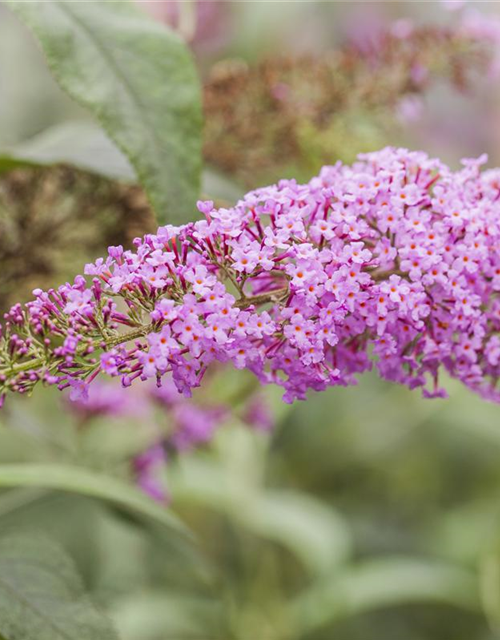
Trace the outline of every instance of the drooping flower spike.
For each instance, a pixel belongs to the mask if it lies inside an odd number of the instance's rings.
[[[72,388],[73,395],[83,394],[99,372],[120,377],[125,387],[138,379],[161,378],[170,371],[178,390],[187,395],[200,384],[210,363],[222,362],[251,370],[263,384],[281,384],[286,402],[305,398],[306,391],[355,383],[355,375],[375,365],[382,377],[411,387],[423,387],[426,396],[443,395],[438,379],[441,368],[490,400],[500,400],[497,384],[500,371],[500,170],[479,171],[485,158],[463,161],[464,168],[456,172],[423,153],[391,148],[361,156],[353,166],[328,166],[306,186],[289,179],[250,193],[231,209],[214,209],[212,202],[198,203],[205,219],[179,227],[166,226],[136,242],[134,252],[111,246],[108,257],[86,267],[85,274],[53,291],[34,290],[35,300],[6,314],[0,346],[0,394],[28,392],[38,382]]]

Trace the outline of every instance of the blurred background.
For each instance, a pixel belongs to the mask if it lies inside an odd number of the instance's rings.
[[[36,461],[73,463],[127,479],[180,516],[195,532],[197,553],[100,501],[57,492],[21,489],[0,494],[1,531],[38,531],[58,540],[73,558],[88,590],[114,620],[122,640],[393,640],[492,640],[500,635],[500,411],[450,381],[448,400],[431,400],[367,375],[356,388],[330,390],[289,407],[282,404],[278,390],[258,390],[249,375],[216,370],[191,404],[166,391],[160,396],[148,387],[124,393],[118,388],[97,386],[89,406],[76,406],[52,391],[38,389],[31,401],[12,400],[0,416],[0,463]],[[490,167],[500,164],[499,76],[500,72],[500,7],[495,2],[223,2],[142,1],[144,10],[178,30],[192,46],[204,87],[205,194],[224,205],[254,187],[288,176],[307,181],[324,163],[352,162],[358,153],[392,144],[423,150],[457,167],[461,158],[488,152]],[[73,276],[109,244],[126,244],[155,225],[141,189],[59,163],[48,168],[3,170],[0,176],[0,310],[28,297],[34,286],[47,286]],[[0,150],[23,149],[50,154],[79,130],[86,144],[88,116],[57,88],[31,35],[0,4]]]

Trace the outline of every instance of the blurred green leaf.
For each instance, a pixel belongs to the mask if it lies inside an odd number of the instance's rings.
[[[480,588],[481,600],[484,612],[488,620],[490,626],[497,634],[500,633],[500,546],[498,542],[498,529],[497,536],[494,544],[483,545],[482,549],[483,553],[479,567],[480,579]]]
[[[156,212],[159,220],[177,222],[189,220],[195,213],[195,202],[200,188],[201,156],[201,97],[200,84],[192,58],[181,38],[164,26],[149,18],[131,2],[120,0],[109,3],[60,1],[27,3],[7,0],[7,4],[37,36],[47,57],[49,67],[62,88],[75,100],[90,110],[113,141],[129,159]]]
[[[96,124],[83,121],[73,121],[54,126],[29,140],[14,147],[0,151],[0,172],[8,171],[17,167],[32,166],[68,165],[112,179],[122,180],[128,182],[136,182],[135,173],[128,160],[118,149]]]
[[[6,464],[0,466],[0,487],[35,487],[65,491],[98,498],[115,504],[133,513],[147,517],[159,524],[183,535],[189,535],[188,530],[175,515],[160,506],[137,489],[118,480],[86,469],[74,466],[53,464]]]
[[[160,638],[178,638],[212,640],[220,637],[218,628],[220,623],[219,617],[221,612],[214,602],[198,599],[190,598],[185,595],[173,595],[167,592],[151,591],[130,597],[123,598],[116,603],[111,612],[113,618],[123,640],[156,640]]]
[[[61,548],[43,537],[17,536],[0,539],[0,633],[8,640],[113,640],[119,638],[109,619],[98,610],[85,593],[81,581],[71,560]]]
[[[232,180],[215,169],[210,167],[206,167],[203,172],[202,179],[202,191],[203,197],[230,202],[237,201],[245,195],[245,190]]]
[[[242,473],[238,479],[219,464],[201,460],[194,456],[180,462],[170,479],[175,500],[197,503],[223,512],[239,525],[261,537],[278,543],[286,548],[314,574],[323,574],[331,572],[332,568],[346,561],[351,551],[351,537],[349,529],[343,518],[332,509],[311,497],[298,492],[274,490],[252,486],[251,482],[246,482]]]
[[[152,581],[170,592],[185,591],[191,595],[198,590],[202,596],[211,595],[215,574],[197,545],[182,536],[174,535],[150,521],[127,517],[126,513],[107,502],[72,493],[45,490],[37,495],[21,493],[35,490],[18,489],[0,493],[0,529],[4,535],[30,534],[34,531],[62,546],[71,557],[89,591],[97,602],[104,605],[135,593],[139,594],[150,587]]]
[[[2,491],[0,495],[0,529],[5,536],[29,535],[36,531],[37,536],[42,536],[61,546],[71,557],[85,585],[90,589],[95,574],[107,560],[103,556],[97,564],[94,560],[99,556],[100,522],[108,513],[113,513],[113,508],[105,502],[72,493],[29,488]],[[147,527],[139,527],[135,522],[135,530],[145,531]],[[122,521],[128,522],[122,515]],[[130,521],[133,527],[134,522]]]
[[[500,497],[497,492],[485,498],[482,497],[445,512],[424,524],[423,539],[426,549],[450,560],[472,565],[477,564],[486,549],[490,549],[498,537],[500,517]]]
[[[286,547],[308,567],[311,572],[321,575],[331,572],[333,568],[347,560],[351,551],[351,536],[345,520],[333,510],[311,497],[297,492],[268,490],[256,499],[249,500],[239,514],[239,519],[247,528],[263,537],[280,543]]]
[[[362,562],[328,581],[320,581],[303,594],[296,600],[294,610],[297,623],[303,632],[309,632],[346,617],[359,615],[372,610],[412,603],[425,603],[430,602],[446,604],[474,611],[480,611],[479,588],[477,576],[472,572],[457,566],[431,560],[392,556]]]

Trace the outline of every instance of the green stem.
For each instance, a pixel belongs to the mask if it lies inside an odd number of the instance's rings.
[[[277,289],[273,291],[266,293],[254,296],[247,297],[243,297],[236,301],[235,306],[241,309],[247,308],[252,305],[257,305],[264,304],[268,302],[273,302],[278,301],[288,294],[289,290],[287,286],[286,288]]]

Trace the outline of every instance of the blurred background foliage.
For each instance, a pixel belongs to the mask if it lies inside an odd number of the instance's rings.
[[[247,427],[242,408],[254,389],[246,375],[219,371],[195,400],[203,404],[222,402],[233,407],[209,444],[180,454],[170,450],[157,479],[169,492],[169,508],[194,532],[194,543],[124,503],[92,497],[90,491],[62,492],[48,486],[5,489],[0,495],[0,530],[15,535],[34,531],[59,545],[73,562],[85,588],[113,622],[121,640],[393,640],[492,640],[500,636],[500,410],[450,382],[448,400],[423,400],[416,394],[366,375],[356,388],[331,390],[288,408],[273,389],[261,392],[272,414],[273,430]],[[225,204],[252,187],[289,175],[305,181],[324,163],[353,160],[357,153],[390,144],[405,144],[430,151],[457,167],[460,158],[488,151],[491,165],[499,164],[498,96],[491,78],[492,42],[456,36],[457,14],[440,3],[370,2],[143,2],[156,18],[174,25],[192,45],[204,87],[204,195]],[[4,6],[0,8],[0,308],[28,297],[33,286],[49,286],[78,273],[83,262],[100,254],[108,244],[126,244],[155,227],[152,212],[126,161],[96,132],[84,111],[59,91],[32,37]],[[112,476],[128,487],[136,478],[131,458],[172,430],[172,412],[159,405],[147,416],[124,412],[112,417],[103,412],[83,417],[55,392],[39,389],[30,401],[12,401],[0,415],[0,464],[72,465]],[[496,21],[496,6],[481,6]]]

